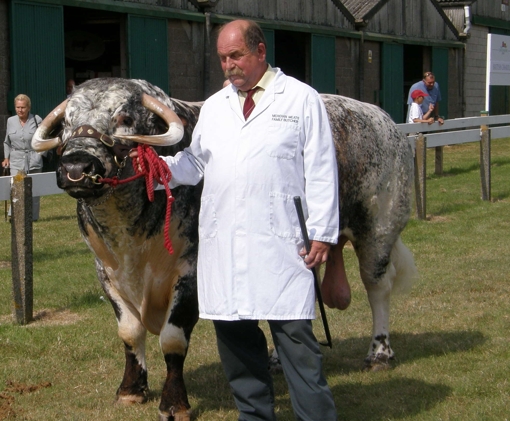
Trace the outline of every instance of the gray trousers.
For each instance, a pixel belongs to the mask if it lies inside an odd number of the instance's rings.
[[[238,421],[275,421],[274,400],[272,378],[267,365],[269,359],[266,339],[256,320],[244,320],[240,321],[214,321],[220,358],[233,393],[235,402],[240,413]],[[296,420],[303,421],[336,421],[337,417],[333,397],[322,371],[322,355],[317,341],[313,333],[311,320],[276,321],[270,320],[269,324],[274,344],[279,356],[286,379]]]

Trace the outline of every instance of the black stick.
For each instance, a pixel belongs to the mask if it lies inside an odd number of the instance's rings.
[[[311,270],[314,278],[315,291],[319,306],[325,332],[327,342],[319,342],[320,345],[332,347],[332,342],[328,323],[326,315],[323,301],[321,293],[320,285],[317,273],[314,266]],[[310,254],[311,247],[307,231],[300,197],[295,195],[294,201],[304,241],[307,254]]]

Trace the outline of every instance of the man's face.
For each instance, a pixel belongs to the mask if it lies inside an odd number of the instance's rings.
[[[435,77],[433,76],[429,76],[424,79],[424,83],[426,86],[427,90],[432,90],[434,86],[435,82]]]
[[[264,44],[260,43],[256,52],[251,52],[245,44],[242,32],[238,27],[233,26],[229,27],[228,26],[223,29],[218,38],[217,47],[217,51],[225,77],[235,86],[240,90],[245,91],[252,88],[259,80],[265,69],[265,48]]]
[[[20,119],[25,120],[27,119],[29,112],[30,109],[28,107],[27,101],[23,100],[18,100],[20,101],[16,101],[15,107],[16,111],[17,114]]]

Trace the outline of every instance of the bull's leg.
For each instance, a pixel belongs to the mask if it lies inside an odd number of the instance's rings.
[[[360,273],[367,292],[369,302],[371,307],[373,324],[372,339],[367,356],[365,359],[365,370],[377,371],[377,370],[389,368],[389,360],[394,358],[394,353],[390,345],[389,333],[390,303],[390,298],[393,281],[395,277],[395,268],[390,259],[390,252],[385,250],[391,249],[391,246],[382,247],[378,248],[376,244],[367,244],[358,255],[360,263]]]
[[[391,284],[385,275],[377,284],[365,284],[372,312],[373,326],[373,334],[367,357],[365,359],[365,370],[375,371],[383,369],[389,368],[389,360],[394,358],[394,353],[390,346],[389,333],[390,299]]]
[[[191,421],[191,411],[183,376],[183,368],[189,345],[191,333],[198,319],[198,302],[196,292],[196,284],[191,277],[195,274],[185,276],[176,284],[174,297],[166,318],[167,322],[163,327],[160,333],[160,344],[165,360],[167,368],[167,376],[163,388],[159,411],[159,421]]]
[[[121,314],[118,320],[118,332],[121,339],[123,340],[125,348],[125,367],[123,379],[116,393],[118,403],[124,404],[139,403],[145,402],[147,398],[148,390],[147,370],[145,358],[145,350],[146,330],[141,323],[139,319],[132,314],[127,307],[121,305]]]
[[[351,297],[350,287],[346,275],[343,257],[343,248],[347,241],[346,236],[340,236],[338,244],[332,247],[326,263],[326,267],[325,272],[321,286],[321,292],[324,303],[331,308],[336,308],[342,310],[346,309],[350,305]]]
[[[183,372],[184,363],[188,348],[191,329],[188,333],[182,328],[176,326],[170,323],[167,323],[160,334],[160,343],[167,367],[167,376],[163,388],[159,411],[159,421],[190,421],[191,414],[190,405],[188,401],[186,388],[184,383]]]
[[[116,290],[111,284],[105,270],[97,258],[96,260],[96,269],[99,280],[114,309],[118,325],[118,334],[124,343],[125,351],[125,369],[123,379],[116,393],[117,402],[124,404],[137,403],[142,403],[146,401],[148,391],[147,370],[145,358],[145,350],[146,330],[140,321],[137,311],[127,306]]]

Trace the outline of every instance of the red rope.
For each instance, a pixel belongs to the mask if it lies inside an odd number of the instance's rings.
[[[104,178],[100,180],[103,183],[111,185],[114,189],[118,185],[130,182],[141,177],[145,177],[147,194],[150,203],[154,201],[154,185],[153,180],[164,186],[166,192],[167,198],[164,232],[165,246],[169,253],[173,255],[173,249],[169,233],[170,229],[171,207],[174,200],[169,185],[172,175],[170,170],[166,164],[150,146],[139,144],[137,148],[138,157],[132,159],[132,164],[135,171],[135,175],[126,179],[120,180],[117,176],[110,178]]]

